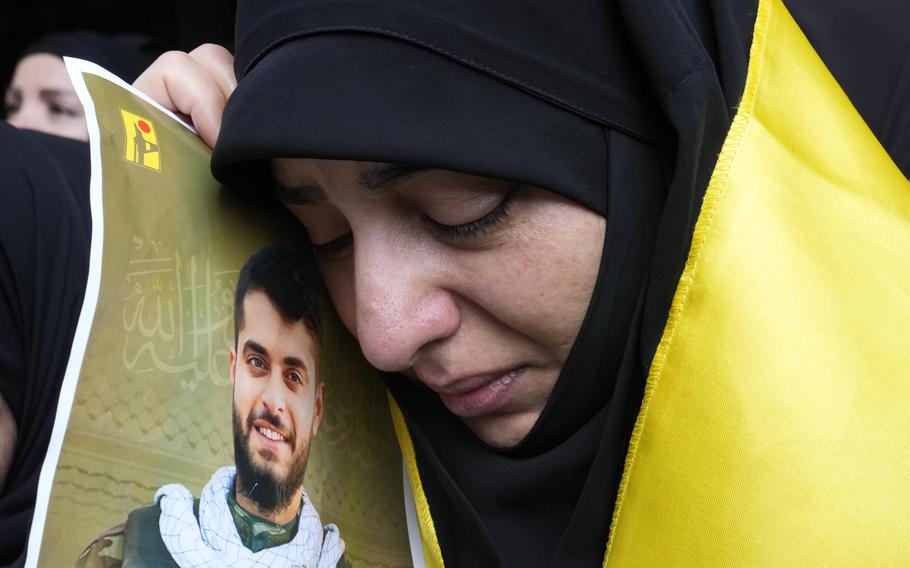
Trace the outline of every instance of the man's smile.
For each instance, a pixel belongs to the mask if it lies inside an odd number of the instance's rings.
[[[265,418],[258,418],[252,422],[251,427],[256,432],[261,443],[267,447],[272,448],[278,448],[286,445],[291,447],[292,436],[280,426]]]
[[[276,441],[283,441],[285,440],[284,436],[273,430],[267,427],[263,427],[258,429],[259,433],[271,440]]]

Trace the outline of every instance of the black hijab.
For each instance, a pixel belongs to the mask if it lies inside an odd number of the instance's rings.
[[[11,408],[18,430],[12,465],[4,487],[0,491],[0,566],[24,563],[24,550],[35,502],[38,481],[53,427],[59,393],[82,303],[87,278],[91,223],[89,209],[89,155],[86,143],[26,130],[19,130],[0,122],[0,148],[4,152],[0,164],[0,332],[0,390]]]
[[[28,46],[21,55],[20,59],[32,54],[45,53],[61,57],[73,57],[90,61],[103,67],[130,84],[164,51],[157,42],[148,37],[132,34],[109,35],[88,31],[76,31],[71,32],[49,34],[40,38]]]
[[[903,0],[880,0],[874,3],[861,3],[850,0],[800,0],[786,3],[794,18],[864,119],[905,177],[910,178],[910,36],[907,32],[907,24],[910,20],[910,3]]]
[[[544,411],[529,435],[517,446],[504,452],[486,447],[426,389],[393,375],[385,379],[406,418],[445,562],[449,566],[590,566],[602,563],[629,434],[641,401],[641,390],[685,259],[701,198],[743,88],[756,0],[649,3],[641,0],[498,3],[319,1],[286,0],[269,4],[238,2],[235,70],[240,84],[228,103],[213,160],[213,173],[224,182],[253,187],[268,173],[267,157],[335,158],[415,164],[525,182],[547,188],[606,216],[607,230],[599,274],[584,323]]]

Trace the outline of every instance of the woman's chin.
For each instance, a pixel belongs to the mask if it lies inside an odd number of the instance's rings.
[[[526,412],[528,413],[504,414],[474,417],[462,419],[471,431],[483,442],[489,446],[503,450],[507,450],[519,444],[528,435],[540,414],[539,412]]]

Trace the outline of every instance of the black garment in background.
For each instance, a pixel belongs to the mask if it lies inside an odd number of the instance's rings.
[[[51,34],[42,37],[27,47],[19,59],[32,54],[45,53],[56,55],[60,57],[72,57],[87,60],[97,64],[131,84],[164,50],[160,45],[150,38],[138,35],[107,35],[86,31],[74,31],[76,32]]]
[[[3,15],[0,19],[0,35],[3,39],[3,47],[0,51],[0,85],[8,86],[15,65],[23,49],[43,35],[85,29],[107,34],[136,34],[153,37],[168,49],[191,50],[204,43],[223,45],[232,51],[234,0],[157,0],[153,2],[113,2],[109,0],[81,0],[77,2],[62,2],[58,0],[4,0]]]
[[[906,177],[910,178],[910,32],[910,3],[906,0],[878,0],[874,2],[859,2],[855,0],[794,0],[785,2],[803,31],[857,109]]]
[[[0,388],[15,417],[18,433],[12,465],[5,487],[0,493],[0,566],[21,565],[35,502],[38,479],[52,431],[61,382],[65,371],[86,285],[91,227],[89,209],[89,157],[88,144],[31,131],[19,130],[0,122],[0,320]]]

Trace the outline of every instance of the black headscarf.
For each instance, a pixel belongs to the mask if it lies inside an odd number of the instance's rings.
[[[18,430],[12,465],[4,487],[0,491],[0,566],[21,565],[35,501],[39,476],[53,428],[58,397],[82,303],[87,277],[91,225],[89,209],[89,144],[32,131],[16,129],[5,123],[0,123],[0,147],[4,155],[0,162],[0,338],[0,391],[11,408]]]
[[[599,275],[582,328],[547,405],[531,433],[517,446],[504,452],[486,447],[429,391],[392,374],[386,383],[405,414],[446,566],[586,566],[601,565],[630,429],[639,408],[646,371],[664,326],[670,302],[684,264],[702,195],[743,89],[756,0],[643,2],[636,0],[557,2],[394,2],[285,0],[268,3],[238,2],[235,68],[240,85],[229,101],[213,159],[214,175],[229,183],[260,188],[269,168],[265,159],[279,157],[335,158],[415,164],[525,182],[565,195],[606,217],[607,229]]]
[[[73,57],[90,61],[103,67],[128,83],[132,83],[163,51],[160,45],[149,37],[128,34],[110,35],[87,31],[49,34],[40,38],[26,48],[20,59],[32,54],[47,53],[61,57]]]
[[[786,3],[794,18],[873,132],[905,176],[910,178],[910,36],[907,32],[907,24],[910,20],[910,3],[903,0],[882,0],[872,3],[862,3],[849,0],[799,0]]]

